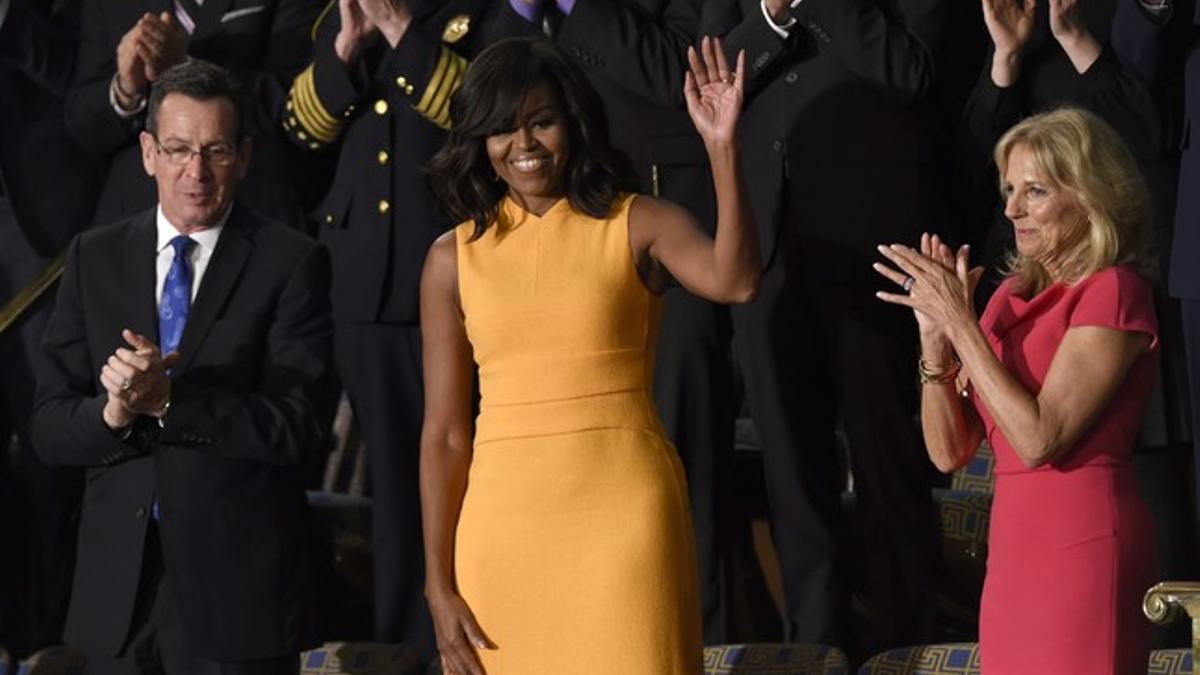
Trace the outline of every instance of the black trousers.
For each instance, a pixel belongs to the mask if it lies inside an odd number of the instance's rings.
[[[735,409],[730,348],[731,320],[727,308],[699,298],[679,288],[665,292],[655,366],[654,393],[657,407],[667,433],[679,452],[687,476],[692,520],[696,538],[704,641],[707,645],[729,642],[729,621],[720,542],[724,541],[719,525],[721,513],[720,479],[724,474],[733,447]]]
[[[247,661],[213,661],[197,655],[189,648],[176,603],[172,582],[162,562],[161,544],[156,527],[152,522],[149,527],[131,633],[120,654],[114,656],[87,652],[87,673],[91,675],[294,675],[299,672],[299,654],[270,659]]]
[[[867,280],[830,282],[810,272],[830,266],[829,260],[809,261],[793,242],[780,241],[781,250],[765,273],[757,302],[733,308],[737,355],[744,371],[748,399],[762,448],[773,538],[780,557],[786,604],[786,638],[790,641],[841,644],[849,564],[855,563],[871,612],[871,633],[864,638],[870,649],[929,641],[934,617],[934,584],[940,557],[936,516],[930,494],[936,472],[927,458],[916,422],[916,327],[910,312],[885,305],[872,296],[876,287]],[[842,476],[835,430],[840,419],[854,481],[854,541],[845,541],[841,499]],[[846,265],[860,264],[869,275],[869,261],[847,260]]]
[[[1182,332],[1185,346],[1191,414],[1193,422],[1193,464],[1195,475],[1194,485],[1200,490],[1200,433],[1196,432],[1197,423],[1200,422],[1200,299],[1182,297],[1179,301],[1181,310]],[[1196,499],[1195,504],[1197,523],[1200,523],[1200,499]]]
[[[81,470],[46,467],[36,456],[29,440],[28,426],[35,393],[35,381],[32,364],[38,353],[44,326],[53,308],[53,288],[0,337],[0,547],[5,553],[0,558],[0,641],[18,657],[61,641],[73,578],[77,529],[76,515],[83,491],[83,476]],[[0,305],[6,302],[36,277],[49,261],[33,252],[16,223],[7,201],[0,195]],[[17,451],[10,464],[8,441],[14,432],[18,438]]]
[[[366,443],[370,471],[373,508],[374,584],[375,594],[375,641],[407,643],[428,659],[437,654],[431,619],[424,598],[424,567],[419,490],[419,449],[423,410],[421,332],[417,325],[394,325],[342,323],[335,325],[335,350],[338,368]]]

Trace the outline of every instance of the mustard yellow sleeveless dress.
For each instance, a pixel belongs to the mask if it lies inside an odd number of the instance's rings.
[[[641,283],[632,261],[627,222],[632,197],[626,197],[610,220],[599,220],[575,212],[564,198],[540,218],[505,200],[499,223],[473,242],[471,222],[456,229],[459,288],[466,329],[478,368],[481,399],[468,485],[456,534],[455,571],[458,588],[496,649],[479,652],[488,675],[577,675],[591,673],[631,675],[693,675],[703,670],[696,570],[684,475],[676,451],[664,435],[650,393],[659,302]]]

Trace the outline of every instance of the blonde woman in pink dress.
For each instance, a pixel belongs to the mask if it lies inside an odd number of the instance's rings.
[[[1149,624],[1140,614],[1140,598],[1154,578],[1154,525],[1140,496],[1132,467],[1132,449],[1156,371],[1158,332],[1148,275],[1152,265],[1146,252],[1147,196],[1131,155],[1108,124],[1082,110],[1064,109],[1029,118],[1006,133],[994,150],[1009,219],[1015,228],[1016,250],[1010,258],[1008,276],[977,321],[970,297],[982,268],[968,269],[966,247],[953,252],[936,237],[923,236],[919,251],[895,244],[879,249],[898,269],[876,263],[877,271],[901,289],[878,294],[881,300],[912,307],[921,335],[922,426],[930,458],[941,471],[950,472],[967,463],[985,433],[996,453],[996,483],[980,621],[981,662],[985,675],[1145,674],[1149,647]]]

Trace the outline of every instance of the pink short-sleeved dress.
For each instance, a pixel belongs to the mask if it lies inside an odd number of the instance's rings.
[[[1030,392],[1038,392],[1066,331],[1075,326],[1098,326],[1150,334],[1152,348],[1135,362],[1114,399],[1076,446],[1048,466],[1026,469],[980,399],[971,393],[996,456],[996,482],[989,538],[989,553],[980,617],[981,662],[985,675],[1140,674],[1146,673],[1150,626],[1140,611],[1140,600],[1155,576],[1154,525],[1139,492],[1132,467],[1132,451],[1145,405],[1156,374],[1158,331],[1149,284],[1130,268],[1109,267],[1073,285],[1056,284],[1029,298],[1015,293],[1012,278],[1000,286],[979,322],[995,354]]]

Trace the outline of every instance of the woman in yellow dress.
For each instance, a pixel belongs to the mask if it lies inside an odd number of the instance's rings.
[[[718,41],[706,39],[690,54],[685,89],[688,110],[710,157],[718,204],[716,238],[704,234],[687,210],[631,192],[623,161],[610,144],[601,100],[574,65],[550,42],[520,38],[499,42],[476,57],[450,107],[455,124],[430,169],[433,188],[444,209],[462,223],[431,246],[423,274],[421,296],[426,405],[421,450],[421,489],[427,574],[426,590],[445,672],[461,675],[620,673],[624,675],[693,675],[703,670],[696,568],[682,467],[660,424],[650,391],[660,293],[674,280],[695,294],[717,302],[749,302],[757,292],[761,264],[753,219],[742,186],[735,131],[742,100],[744,55],[731,73]],[[478,372],[479,416],[472,421],[473,377]]]

